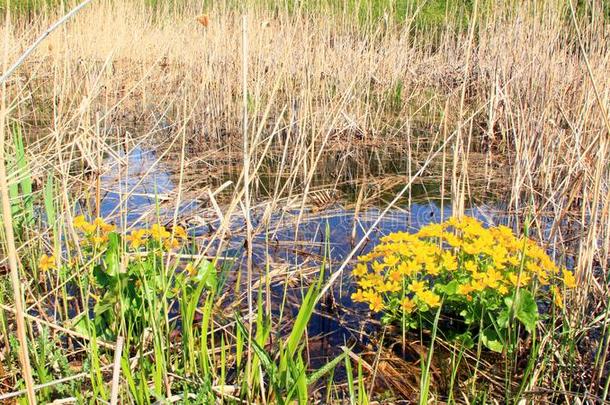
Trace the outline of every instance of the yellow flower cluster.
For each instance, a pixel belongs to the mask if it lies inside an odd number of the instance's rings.
[[[128,242],[131,249],[136,250],[145,245],[151,239],[158,242],[167,250],[178,249],[183,241],[187,240],[188,236],[184,228],[178,225],[174,226],[169,230],[163,226],[158,224],[153,224],[150,229],[138,229],[125,236],[125,240]],[[98,247],[107,242],[109,233],[116,230],[116,226],[107,223],[101,218],[96,218],[91,222],[87,221],[84,215],[80,215],[74,218],[73,224],[75,228],[84,234],[86,238],[82,240],[81,244],[91,244]]]
[[[436,286],[453,284],[453,290],[443,292],[470,301],[478,295],[489,293],[499,296],[506,296],[513,293],[515,289],[528,286],[535,282],[543,286],[550,286],[556,303],[562,302],[558,284],[570,289],[576,286],[575,276],[565,268],[561,271],[542,248],[529,238],[515,236],[509,227],[503,226],[485,227],[476,219],[469,217],[452,218],[440,224],[427,225],[414,234],[399,232],[385,236],[371,252],[359,258],[359,262],[352,272],[359,287],[352,297],[353,301],[367,303],[372,311],[381,311],[391,303],[399,303],[401,309],[406,313],[438,307],[441,303],[440,291]]]
[[[116,229],[116,226],[111,224],[106,223],[104,219],[99,217],[94,219],[92,222],[87,221],[84,215],[79,215],[74,218],[73,224],[75,228],[83,233],[87,237],[80,242],[84,245],[90,244],[96,247],[98,247],[108,242],[108,234]]]
[[[188,237],[184,228],[178,225],[174,226],[169,231],[165,227],[158,224],[153,224],[150,229],[141,229],[133,230],[130,234],[125,237],[131,249],[137,250],[151,239],[161,244],[167,250],[177,249],[181,246],[181,242],[185,241]]]

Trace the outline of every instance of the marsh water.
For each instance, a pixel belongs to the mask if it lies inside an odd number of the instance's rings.
[[[326,271],[331,273],[339,267],[370,228],[378,222],[362,246],[354,253],[353,258],[370,250],[382,236],[395,231],[415,231],[427,224],[441,221],[451,216],[451,200],[442,197],[441,186],[434,176],[413,186],[403,200],[380,218],[382,212],[395,192],[406,184],[404,166],[394,160],[384,166],[384,162],[376,161],[378,174],[399,179],[358,209],[354,203],[354,184],[340,183],[331,175],[315,178],[318,184],[335,184],[332,192],[313,191],[314,198],[301,206],[302,198],[283,200],[269,216],[265,203],[253,204],[250,214],[254,229],[252,254],[256,281],[268,274],[273,276],[269,284],[270,301],[275,313],[281,305],[286,305],[288,316],[296,314],[307,288],[317,276],[322,263],[326,264]],[[109,170],[101,179],[101,215],[126,228],[143,225],[152,218],[161,218],[162,222],[169,223],[176,212],[198,243],[208,247],[208,252],[230,258],[233,263],[228,275],[234,282],[245,267],[246,248],[245,237],[246,221],[241,212],[232,216],[226,238],[222,241],[209,239],[221,223],[208,203],[196,198],[190,200],[187,195],[178,206],[163,203],[172,199],[177,189],[175,170],[158,161],[157,154],[151,150],[136,148],[123,157],[120,167],[115,161],[107,161]],[[311,367],[319,367],[341,351],[341,346],[356,342],[360,345],[366,345],[368,335],[380,326],[366,307],[352,302],[350,296],[354,290],[348,266],[328,296],[320,303],[308,326],[308,360]],[[489,193],[482,193],[478,200],[468,201],[465,213],[487,224],[510,224],[514,216],[509,215],[505,202]],[[551,230],[551,219],[542,229]],[[229,177],[220,180],[237,180]],[[266,181],[274,179],[271,174]]]

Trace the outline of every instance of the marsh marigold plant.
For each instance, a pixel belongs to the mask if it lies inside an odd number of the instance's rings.
[[[493,350],[500,350],[503,345],[502,331],[507,328],[510,319],[517,318],[531,333],[538,318],[537,300],[548,299],[561,309],[563,305],[563,293],[566,288],[574,288],[577,284],[574,276],[568,269],[560,269],[536,242],[524,236],[518,237],[506,226],[484,227],[477,219],[465,217],[461,219],[453,218],[439,224],[430,224],[420,229],[418,233],[397,232],[384,237],[370,253],[360,257],[352,273],[357,284],[357,291],[351,296],[354,301],[368,304],[371,311],[383,312],[387,321],[398,319],[413,327],[421,324],[423,319],[430,320],[440,307],[442,313],[458,314],[466,325],[479,328],[483,325],[484,343]]]
[[[215,267],[208,261],[188,262],[184,268],[181,260],[173,258],[171,253],[183,250],[189,242],[189,236],[184,228],[178,225],[168,228],[155,222],[149,228],[137,229],[126,232],[119,232],[115,225],[107,223],[103,218],[88,219],[83,215],[77,215],[73,221],[78,243],[78,250],[73,246],[70,253],[74,259],[63,263],[63,271],[84,276],[94,303],[92,317],[87,316],[91,313],[85,310],[74,321],[74,327],[83,333],[89,333],[94,328],[97,335],[107,339],[114,339],[123,329],[135,335],[140,334],[153,323],[162,321],[164,314],[159,309],[158,302],[198,297],[204,288],[211,290],[215,288]],[[38,269],[44,272],[56,268],[56,257],[43,255],[39,258]]]

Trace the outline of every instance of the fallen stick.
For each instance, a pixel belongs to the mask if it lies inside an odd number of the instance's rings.
[[[52,25],[43,33],[36,40],[18,59],[2,76],[0,79],[0,85],[2,85],[18,68],[27,58],[44,40],[51,33],[56,29],[62,25],[84,7],[92,0],[85,0],[73,9],[68,13],[58,20]]]

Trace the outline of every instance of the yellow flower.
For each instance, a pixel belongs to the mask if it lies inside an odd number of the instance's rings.
[[[363,291],[362,289],[358,289],[356,292],[351,295],[351,299],[355,302],[366,302],[367,300],[366,296]]]
[[[81,229],[87,234],[91,234],[95,232],[96,231],[96,227],[94,224],[90,223],[87,223],[83,225]]]
[[[471,293],[474,289],[470,284],[462,284],[458,286],[457,290],[458,294],[463,295],[467,295]]]
[[[400,259],[395,255],[391,255],[384,258],[384,265],[388,267],[392,267],[398,264],[398,263]]]
[[[543,271],[541,271],[538,275],[538,279],[541,285],[545,286],[549,285],[548,275]]]
[[[517,286],[522,287],[527,285],[531,279],[531,277],[525,273],[521,273],[520,276],[517,275],[513,273],[509,273],[508,277],[510,282],[515,286]]]
[[[165,239],[163,242],[164,247],[168,250],[178,249],[180,246],[180,242],[175,238],[171,238],[169,239]]]
[[[514,240],[514,236],[512,230],[508,227],[504,225],[500,225],[495,228],[497,233],[505,238],[509,240]]]
[[[388,275],[389,279],[394,282],[401,282],[403,277],[401,272],[398,270],[392,270]]]
[[[403,256],[409,258],[412,256],[412,246],[404,243],[401,244],[399,244],[396,250],[396,251],[398,254]]]
[[[382,297],[380,295],[376,294],[371,297],[370,296],[369,305],[370,310],[375,312],[379,312],[384,309],[383,301]]]
[[[553,300],[556,306],[560,308],[563,308],[563,299],[560,290],[555,286],[553,286],[552,285],[551,290],[553,294]]]
[[[365,289],[370,288],[374,288],[380,286],[384,284],[384,280],[383,276],[372,273],[370,273],[363,277],[359,280],[357,281],[358,285]]]
[[[556,264],[547,256],[541,260],[541,264],[547,272],[549,272],[553,274],[556,274],[559,270]]]
[[[490,288],[494,289],[498,288],[499,284],[499,283],[503,278],[501,273],[494,269],[489,269],[485,275],[484,280],[485,285]]]
[[[507,255],[508,254],[507,250],[503,246],[499,245],[493,248],[491,256],[497,268],[498,267],[503,267],[504,265],[507,261],[508,260]]]
[[[512,255],[508,257],[508,263],[513,266],[517,266],[520,265],[521,261],[521,260],[518,256]]]
[[[432,258],[427,258],[425,262],[425,266],[426,272],[430,275],[435,276],[439,274],[441,269],[440,268]]]
[[[113,232],[116,228],[116,226],[112,224],[105,224],[101,226],[101,230],[106,233]]]
[[[498,292],[502,295],[507,295],[509,291],[507,287],[504,285],[500,285],[497,289]]]
[[[401,301],[401,307],[404,312],[408,314],[409,313],[414,312],[412,311],[416,308],[416,304],[415,301],[407,297]]]
[[[197,270],[193,263],[188,263],[185,267],[185,271],[190,277],[194,277],[197,273]]]
[[[89,224],[86,220],[84,215],[79,215],[75,217],[73,221],[73,226],[78,229],[83,229],[85,225],[87,225]]]
[[[95,235],[91,237],[91,239],[92,243],[97,246],[101,246],[102,245],[108,241],[108,237],[105,235]]]
[[[84,215],[80,215],[76,217],[75,216],[73,223],[74,227],[88,234],[93,233],[96,229],[96,228],[95,224],[90,223],[85,219]]]
[[[369,290],[365,290],[363,293],[364,299],[368,302],[372,300],[377,294],[376,292]]]
[[[419,232],[417,234],[420,238],[437,237],[441,237],[443,234],[443,226],[440,224],[430,224],[426,226],[421,228]]]
[[[397,292],[401,290],[401,286],[399,283],[395,282],[387,282],[378,287],[380,293],[381,292],[388,292],[393,293]]]
[[[527,239],[525,251],[527,255],[534,259],[542,259],[546,257],[548,257],[544,251],[541,247],[537,245],[535,241],[531,239]]]
[[[470,255],[474,255],[480,253],[479,249],[478,248],[475,244],[471,243],[466,243],[468,244],[464,244],[463,249],[464,252]]]
[[[360,262],[369,262],[373,260],[375,256],[374,256],[372,252],[371,253],[364,255],[358,257],[357,260]]]
[[[440,297],[436,294],[429,290],[425,290],[427,291],[418,292],[417,295],[418,299],[420,300],[431,308],[439,307],[440,303]]]
[[[414,251],[414,256],[415,254],[414,260],[419,264],[424,264],[430,259],[428,256],[428,249],[424,246],[419,246],[417,250]]]
[[[411,291],[415,293],[420,293],[424,291],[427,287],[427,283],[424,281],[413,281],[408,287],[410,291]]]
[[[419,270],[419,266],[415,261],[409,260],[410,261],[402,262],[398,267],[398,271],[399,269],[400,273],[406,276],[409,276],[415,273]]]
[[[472,273],[472,278],[476,280],[481,280],[485,278],[485,273],[476,271]]]
[[[461,241],[457,236],[451,233],[446,232],[442,234],[444,239],[450,246],[455,247],[460,247],[462,242]]]
[[[172,228],[174,236],[177,238],[184,240],[185,240],[188,238],[187,234],[185,230],[182,226],[178,225],[177,225]]]
[[[365,276],[368,272],[368,269],[366,265],[362,263],[360,263],[353,269],[352,274],[355,277],[361,277]]]
[[[358,285],[363,288],[365,289],[375,287],[377,283],[370,277],[365,277],[357,281]]]
[[[372,267],[373,271],[378,274],[382,272],[384,272],[383,271],[385,267],[382,263],[375,261],[377,262],[373,262]]]
[[[456,229],[461,229],[462,225],[462,220],[456,217],[451,217],[445,222],[445,226],[448,227],[452,227]]]
[[[476,262],[472,261],[466,261],[464,264],[464,268],[468,271],[472,273],[475,273],[478,269]]]
[[[473,291],[477,291],[479,292],[484,290],[485,289],[485,285],[483,281],[479,280],[474,281],[474,279],[471,283],[471,287]]]
[[[139,230],[133,230],[130,234],[130,235],[126,237],[126,240],[130,243],[130,247],[133,249],[137,249],[145,243],[145,239],[148,235],[148,231],[143,229]]]
[[[575,288],[577,284],[576,279],[574,275],[570,270],[564,269],[562,273],[563,274],[563,278],[564,284],[566,288]]]
[[[47,271],[51,269],[56,269],[56,265],[55,260],[56,262],[54,255],[48,256],[45,254],[40,257],[38,264],[39,269],[43,271]]]
[[[542,269],[537,263],[530,261],[526,263],[525,268],[530,272],[536,274],[541,274],[539,273],[543,270]]]
[[[444,252],[442,256],[443,264],[445,268],[449,271],[453,271],[457,270],[458,266],[457,258],[450,252]]]
[[[161,226],[158,224],[153,224],[150,230],[150,234],[153,238],[157,240],[169,238],[171,236],[170,232],[167,231],[165,227]]]
[[[97,217],[93,222],[94,227],[104,232],[111,232],[115,230],[116,226],[106,223],[103,218]]]

